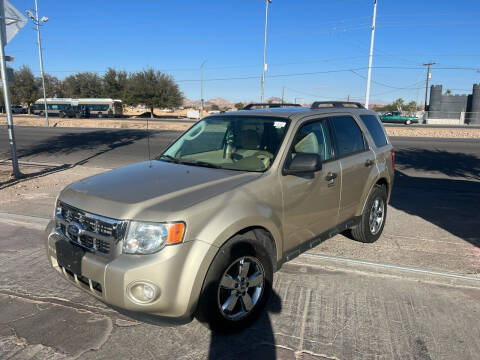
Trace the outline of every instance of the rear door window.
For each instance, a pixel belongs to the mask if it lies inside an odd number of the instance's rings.
[[[362,120],[369,132],[372,137],[377,148],[387,145],[387,139],[383,128],[378,119],[375,115],[360,115],[361,120]]]
[[[351,116],[346,115],[344,116],[334,116],[329,118],[329,121],[333,130],[333,135],[335,139],[336,151],[336,157],[338,158],[361,152],[365,150],[365,144],[362,132],[356,122]]]

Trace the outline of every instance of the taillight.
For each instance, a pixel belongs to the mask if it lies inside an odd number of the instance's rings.
[[[394,149],[391,149],[391,158],[392,166],[392,170],[395,171],[395,153]]]

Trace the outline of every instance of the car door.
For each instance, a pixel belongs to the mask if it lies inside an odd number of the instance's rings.
[[[369,148],[368,143],[360,127],[354,117],[350,115],[341,115],[328,118],[331,127],[334,141],[335,153],[340,162],[342,176],[341,191],[341,197],[339,209],[339,224],[352,218],[356,215],[358,209],[362,206],[361,202],[362,196],[367,189],[369,182],[369,177],[374,176],[375,168],[375,153]]]
[[[283,223],[284,231],[284,251],[288,252],[306,242],[334,227],[337,221],[340,196],[341,175],[339,162],[333,159],[333,151],[328,122],[324,119],[318,119],[304,123],[298,128],[292,142],[285,163],[285,167],[297,153],[315,153],[321,156],[322,162],[322,169],[314,173],[305,175],[282,175],[281,180],[283,196],[284,219]]]

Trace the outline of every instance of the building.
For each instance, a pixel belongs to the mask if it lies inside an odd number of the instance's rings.
[[[442,85],[432,85],[430,93],[430,101],[428,109],[428,123],[449,124],[475,124],[480,125],[480,84],[474,84],[473,89],[471,94],[457,95],[443,93]]]

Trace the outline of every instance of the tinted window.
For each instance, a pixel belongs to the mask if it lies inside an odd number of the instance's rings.
[[[370,133],[373,139],[376,146],[377,147],[381,147],[387,144],[387,140],[385,134],[381,125],[377,117],[373,115],[361,115],[360,117]]]
[[[336,142],[337,150],[337,157],[341,157],[353,153],[359,152],[365,150],[363,135],[360,129],[355,121],[352,117],[348,116],[337,116],[335,117],[331,117],[330,120],[334,131],[333,131]]]
[[[330,159],[332,155],[331,146],[327,124],[325,121],[319,121],[306,124],[300,128],[295,136],[292,146],[292,158],[298,153],[314,153],[320,155],[322,161]]]

